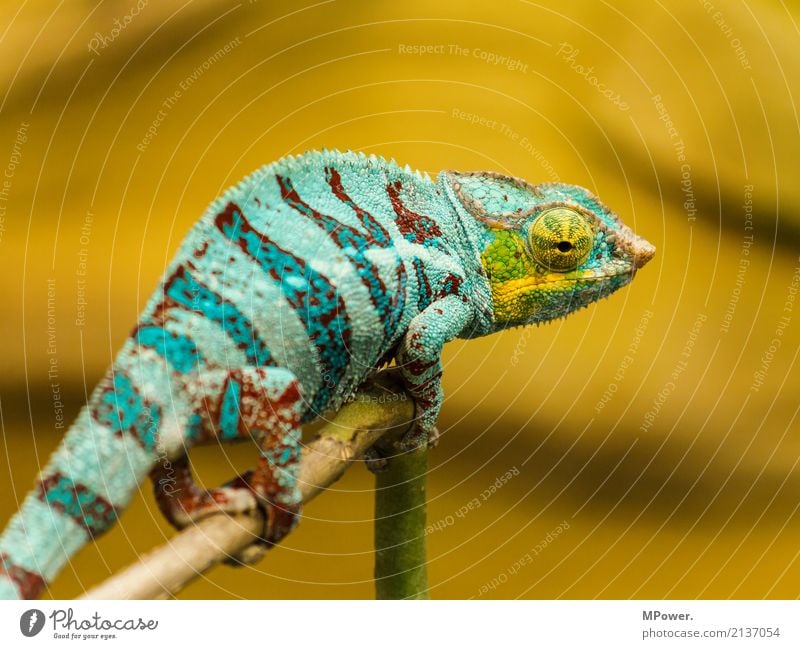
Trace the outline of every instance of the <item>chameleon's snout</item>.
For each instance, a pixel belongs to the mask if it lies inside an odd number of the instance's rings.
[[[637,269],[642,267],[654,257],[656,249],[654,245],[638,235],[634,235],[635,239],[632,248],[634,265]]]
[[[656,250],[654,245],[633,232],[628,226],[621,224],[617,232],[614,236],[617,246],[625,252],[632,265],[634,271],[640,268],[653,258]]]

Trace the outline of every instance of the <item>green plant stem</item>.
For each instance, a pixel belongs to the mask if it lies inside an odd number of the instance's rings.
[[[426,543],[425,539],[427,448],[421,449],[392,457],[386,470],[376,475],[375,532],[375,570],[376,598],[381,599],[428,599]]]

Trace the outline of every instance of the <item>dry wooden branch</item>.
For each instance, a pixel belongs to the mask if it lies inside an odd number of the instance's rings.
[[[229,516],[222,514],[205,519],[179,533],[165,544],[145,555],[137,562],[84,594],[80,599],[153,599],[169,597],[218,563],[248,546],[263,524],[261,514]],[[414,413],[413,403],[405,394],[389,372],[384,372],[358,393],[355,400],[342,408],[333,421],[322,429],[318,439],[303,450],[299,479],[304,502],[311,500],[340,477],[353,461],[357,460],[379,439],[388,433],[401,434],[408,428]]]

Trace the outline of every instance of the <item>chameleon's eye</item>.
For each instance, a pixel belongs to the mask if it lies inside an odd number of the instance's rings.
[[[563,207],[557,207],[543,211],[530,227],[529,240],[533,257],[538,263],[554,272],[567,272],[573,270],[586,261],[593,247],[594,235],[592,228],[583,215],[571,209]]]

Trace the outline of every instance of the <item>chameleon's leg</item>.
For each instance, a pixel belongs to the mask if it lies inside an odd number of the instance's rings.
[[[188,456],[184,455],[176,460],[159,462],[150,474],[154,487],[156,501],[163,515],[174,527],[181,529],[214,512],[241,513],[258,509],[258,499],[251,490],[237,486],[224,485],[213,489],[205,489],[195,483],[191,470]]]
[[[125,356],[120,356],[101,381],[38,477],[35,489],[27,495],[18,513],[14,516],[0,539],[0,598],[16,597],[33,598],[39,595],[78,550],[110,528],[136,492],[140,483],[156,461],[162,415],[160,404],[140,390],[138,377],[124,366]]]
[[[458,336],[471,320],[472,312],[468,305],[459,295],[449,295],[432,303],[412,320],[396,354],[396,360],[406,389],[414,400],[416,408],[415,424],[401,442],[402,447],[410,449],[424,443],[433,446],[438,437],[435,425],[442,402],[443,393],[441,386],[442,368],[440,358],[444,344]]]
[[[254,368],[249,367],[228,371],[214,370],[192,378],[193,406],[192,432],[197,444],[217,439],[222,442],[246,439],[256,439],[262,448],[257,468],[216,489],[207,490],[195,485],[186,456],[172,462],[160,462],[151,474],[159,506],[168,520],[179,529],[209,515],[223,511],[231,514],[263,507],[267,524],[260,540],[266,546],[279,542],[294,526],[299,512],[300,495],[296,479],[300,447],[300,418],[303,404],[297,380],[291,372],[282,368]]]

